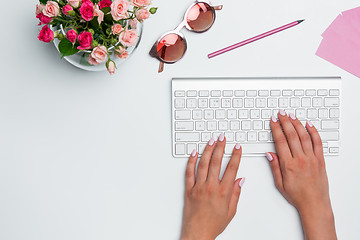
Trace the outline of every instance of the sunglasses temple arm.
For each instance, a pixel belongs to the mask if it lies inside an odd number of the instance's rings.
[[[216,10],[222,10],[223,9],[223,5],[219,5],[218,6],[214,6],[212,7]]]
[[[164,68],[164,62],[160,61],[158,72],[159,73],[163,72]]]

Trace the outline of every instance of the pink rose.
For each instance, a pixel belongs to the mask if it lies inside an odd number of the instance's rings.
[[[149,18],[150,14],[150,13],[147,9],[143,8],[141,9],[139,9],[136,13],[136,17],[141,23],[144,20]]]
[[[72,29],[68,31],[66,35],[67,39],[72,43],[75,43],[77,39],[78,35],[76,31]]]
[[[114,62],[112,61],[110,61],[107,65],[107,69],[111,76],[112,75],[115,73],[115,69],[116,67]]]
[[[96,5],[95,8],[94,12],[94,16],[97,16],[98,17],[98,21],[99,25],[104,21],[104,12],[101,11],[98,5]]]
[[[68,4],[64,6],[62,10],[65,15],[68,15],[71,10],[72,12],[73,8],[71,5]]]
[[[120,19],[125,18],[128,16],[127,12],[129,5],[127,0],[115,0],[111,5],[111,14],[113,18],[115,21],[119,21]]]
[[[132,19],[134,20],[129,20],[129,22],[128,23],[131,28],[132,29],[136,29],[138,24],[138,20],[136,19]]]
[[[91,45],[93,38],[92,34],[90,32],[84,31],[83,32],[79,34],[78,39],[78,41],[80,45],[78,48],[78,49],[83,50],[87,49],[91,49]]]
[[[50,17],[45,16],[43,13],[40,13],[36,16],[40,21],[39,25],[46,24],[50,23],[52,20],[52,18]]]
[[[91,21],[94,16],[94,7],[93,3],[89,0],[87,1],[83,1],[80,8],[80,13],[83,19],[87,21]]]
[[[94,48],[92,52],[89,57],[89,63],[92,65],[99,65],[101,63],[105,62],[107,58],[108,54],[107,49],[105,46],[99,46],[95,48]]]
[[[49,17],[55,17],[59,15],[60,13],[60,9],[58,3],[53,1],[48,1],[44,8],[42,13],[46,16]]]
[[[74,8],[78,8],[80,4],[80,0],[67,0],[68,3]]]
[[[36,16],[40,14],[41,12],[42,14],[42,12],[45,7],[45,5],[41,4],[37,4],[36,7]]]
[[[122,25],[118,24],[114,24],[111,29],[112,29],[112,34],[115,35],[119,34],[123,29]]]
[[[119,40],[121,44],[125,47],[129,47],[134,46],[137,42],[138,38],[137,33],[135,29],[131,29],[131,30],[126,29],[126,30],[120,33]]]
[[[122,59],[126,59],[129,55],[126,49],[125,48],[120,46],[119,48],[115,49],[115,56]]]
[[[103,0],[98,3],[98,4],[100,8],[101,9],[105,7],[110,7],[112,3],[112,1],[110,0]]]
[[[38,37],[39,40],[47,43],[51,42],[54,38],[54,33],[51,29],[50,30],[46,24],[41,30]]]
[[[151,4],[151,0],[130,0],[130,3],[135,6],[138,7],[145,7],[150,5]]]

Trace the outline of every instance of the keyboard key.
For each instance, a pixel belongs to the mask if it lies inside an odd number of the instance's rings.
[[[253,123],[253,129],[256,130],[262,130],[263,128],[263,121],[259,120],[255,120]]]
[[[242,109],[238,111],[238,118],[241,119],[245,119],[249,118],[249,114],[248,110],[242,110]]]
[[[232,132],[225,132],[225,134],[224,134],[226,138],[227,143],[232,142],[234,142],[234,133]]]
[[[217,140],[219,137],[221,133],[222,132],[214,132],[213,134],[213,138]]]
[[[260,132],[259,133],[259,141],[268,141],[269,139],[269,133],[264,131]]]
[[[324,101],[324,106],[327,107],[339,107],[340,102],[339,98],[325,98]]]
[[[203,118],[202,115],[202,110],[193,110],[193,119],[196,120],[201,120]]]
[[[205,90],[201,90],[200,92],[199,90],[199,97],[208,97],[209,95],[209,91]]]
[[[196,97],[197,95],[197,91],[192,90],[188,90],[190,91],[187,91],[187,97]]]
[[[305,92],[304,90],[295,90],[294,92],[294,96],[304,96]]]
[[[214,119],[214,111],[212,110],[205,110],[204,113],[204,117],[206,120],[213,119]]]
[[[242,150],[243,154],[258,154],[265,155],[266,152],[276,152],[276,151],[274,143],[257,143],[253,144],[249,143],[243,143],[242,146]]]
[[[281,96],[281,91],[279,90],[271,90],[270,93],[271,96]]]
[[[338,141],[339,139],[339,132],[335,131],[329,132],[319,131],[320,136],[323,142],[324,141]]]
[[[270,98],[268,99],[268,103],[267,107],[270,108],[277,108],[277,99],[275,98]]]
[[[296,109],[295,114],[298,119],[305,119],[306,117],[306,110],[304,109]]]
[[[333,148],[329,148],[329,152],[334,154],[335,153],[339,153],[339,148],[337,147],[331,147]]]
[[[254,99],[252,98],[246,98],[244,104],[245,108],[253,108],[254,106]]]
[[[220,99],[210,99],[210,108],[219,108],[220,106]]]
[[[207,145],[208,144],[199,144],[198,148],[199,146],[199,153],[202,154],[205,149]]]
[[[177,97],[185,97],[185,91],[175,91],[174,96]]]
[[[234,131],[239,130],[240,130],[240,121],[231,121],[230,124],[230,130]]]
[[[243,90],[236,90],[235,92],[235,96],[238,97],[244,97],[245,95],[245,91]]]
[[[340,94],[340,90],[336,89],[332,89],[329,91],[329,95],[332,96],[339,96]]]
[[[261,97],[268,97],[269,95],[269,90],[259,90],[258,95]]]
[[[208,142],[211,138],[211,133],[209,132],[203,132],[201,135],[201,141],[204,142]]]
[[[313,107],[322,107],[322,98],[316,97],[314,97],[312,101]]]
[[[195,130],[198,131],[204,131],[205,129],[205,121],[198,121],[196,122],[195,123]]]
[[[228,129],[228,122],[226,121],[219,121],[219,125],[218,129],[221,131],[227,131]]]
[[[256,108],[264,108],[268,105],[266,104],[267,102],[265,98],[264,98],[257,98],[256,101],[256,105],[255,103]]]
[[[189,110],[179,110],[175,111],[175,119],[178,120],[190,120],[191,118],[191,111]]]
[[[248,132],[248,141],[253,142],[257,141],[257,132]]]
[[[289,105],[289,99],[287,98],[279,98],[279,108],[282,108],[283,109],[288,107]]]
[[[231,99],[229,98],[224,98],[226,99],[222,99],[222,108],[230,108],[231,106]]]
[[[316,119],[318,116],[318,111],[315,109],[308,109],[307,112],[307,118],[312,119]]]
[[[251,109],[250,112],[250,118],[253,119],[259,119],[260,117],[260,110],[258,109]]]
[[[330,118],[338,118],[340,115],[340,110],[338,109],[330,109]]]
[[[185,99],[175,99],[175,107],[176,109],[185,108]]]
[[[250,90],[246,91],[247,98],[248,97],[256,97],[257,95],[257,91],[255,90]]]
[[[339,129],[339,121],[337,120],[324,120],[320,123],[322,123],[321,125],[323,130],[332,129]]]
[[[223,96],[226,97],[232,97],[233,95],[233,91],[229,90],[224,90],[223,92]]]
[[[251,121],[247,120],[245,120],[241,122],[242,128],[242,130],[251,130]]]
[[[267,109],[265,109],[261,111],[262,113],[261,118],[264,119],[270,119],[272,115],[271,114],[271,110]]]
[[[291,98],[290,101],[290,107],[295,108],[301,107],[300,106],[300,98]]]
[[[175,124],[175,130],[178,131],[193,131],[194,129],[194,123],[191,121],[180,121],[182,122],[176,121]]]
[[[283,90],[282,93],[283,96],[292,96],[293,95],[293,91],[291,90]]]
[[[216,131],[217,129],[217,122],[215,121],[208,121],[207,124],[207,130],[210,131]]]
[[[200,140],[200,134],[196,132],[190,132],[182,133],[180,132],[175,134],[175,141],[178,142],[199,142]]]
[[[215,113],[215,118],[218,119],[225,119],[226,117],[226,111],[222,109],[218,109],[220,110],[216,110]]]
[[[328,95],[328,91],[325,89],[320,89],[317,91],[317,95],[320,96],[327,96]]]
[[[237,111],[234,109],[230,109],[232,110],[227,110],[227,118],[230,119],[237,119]]]
[[[236,132],[235,136],[236,140],[236,142],[245,142],[247,140],[245,132]]]
[[[197,100],[193,98],[190,98],[186,100],[187,109],[188,108],[196,108],[197,104],[196,105]]]
[[[306,98],[302,98],[301,101],[302,101],[301,106],[304,107],[311,107],[311,98],[305,97]]]
[[[306,96],[315,96],[316,94],[316,90],[312,89],[308,90],[306,90]]]
[[[192,144],[187,144],[187,154],[190,155],[194,149],[197,151],[197,144],[196,144],[190,143]]]
[[[329,110],[327,109],[321,108],[323,109],[319,109],[319,118],[328,118],[329,116]]]
[[[175,154],[178,155],[185,155],[185,144],[175,144]]]
[[[243,99],[238,98],[234,98],[236,99],[233,99],[233,107],[236,108],[242,108],[243,106]]]
[[[199,108],[207,108],[208,106],[208,99],[205,99],[203,98],[198,100],[198,104]]]
[[[221,97],[221,91],[217,90],[213,90],[215,91],[211,91],[211,97]]]

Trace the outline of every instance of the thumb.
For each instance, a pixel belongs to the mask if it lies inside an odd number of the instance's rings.
[[[229,214],[231,218],[231,219],[235,216],[237,209],[238,202],[240,197],[241,190],[245,182],[245,178],[238,178],[234,183],[231,199],[230,197],[229,212]]]

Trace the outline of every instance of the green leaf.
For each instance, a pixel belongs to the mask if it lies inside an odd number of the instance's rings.
[[[93,29],[96,31],[99,29],[98,16],[95,17],[89,22]]]
[[[58,47],[61,54],[62,59],[63,57],[72,55],[78,52],[79,50],[67,39],[63,39],[65,40],[61,40]]]
[[[110,12],[111,12],[111,8],[109,7],[105,7],[101,9],[102,13],[103,11],[105,15],[106,14]]]
[[[39,0],[39,2],[45,5],[47,5],[45,4],[49,1],[47,0]]]
[[[154,8],[150,8],[149,12],[152,14],[155,14],[156,13],[158,8],[152,7]]]

